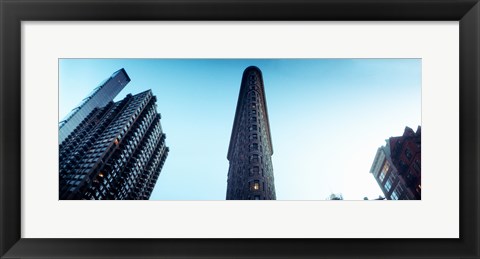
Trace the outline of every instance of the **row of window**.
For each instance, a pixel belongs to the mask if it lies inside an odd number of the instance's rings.
[[[107,139],[103,138],[96,143],[98,144],[94,146],[95,148],[91,150],[91,153],[96,153],[110,144],[112,142],[108,142],[108,140],[112,141],[113,139],[115,145],[118,145],[118,139],[114,138]],[[109,187],[109,183],[112,178],[111,174],[107,174],[101,171],[94,180],[98,183],[103,182],[108,185],[100,185],[99,188],[102,189]],[[86,172],[90,171],[89,168],[95,165],[96,159],[92,158],[89,158],[83,161],[87,163],[81,164],[81,168],[87,168],[84,170],[75,170],[75,172],[81,173],[85,171]],[[76,181],[70,181],[69,184],[79,184],[78,180],[80,180],[86,177],[86,175],[77,175],[73,177]],[[126,162],[126,157],[122,154],[120,161]],[[118,170],[121,166],[119,168],[118,164],[114,164],[113,168]],[[133,150],[132,146],[127,145],[127,150]],[[146,129],[146,124],[141,124],[140,127]],[[110,181],[102,181],[102,180],[110,179]],[[110,114],[113,115],[113,111],[111,110]],[[114,171],[113,173],[114,177],[116,175]],[[137,137],[137,141],[140,139]],[[111,132],[105,131],[109,133]],[[103,136],[106,134],[102,134]],[[98,156],[98,154],[95,155]]]
[[[111,174],[107,174],[106,173],[107,177],[104,177],[104,173],[99,173],[98,176],[100,176],[94,180],[99,184],[109,185],[112,181],[111,175],[115,175],[113,176],[115,177],[117,173],[125,162],[126,162],[126,158],[125,155],[129,155],[129,151],[123,152],[124,150],[123,150],[120,157],[113,165],[112,167],[113,171],[112,170]],[[101,185],[98,187],[93,186],[91,190],[92,193],[95,192],[96,188],[105,188]],[[131,146],[127,146],[126,150],[131,150],[132,150]],[[116,139],[115,139],[115,140],[119,141]]]
[[[101,154],[105,152],[106,148],[110,143],[106,142],[114,135],[114,134],[112,130],[108,131],[108,127],[106,131],[102,132],[102,135],[88,151],[91,154],[87,154],[87,157],[85,157],[86,160],[90,160],[98,158]],[[120,108],[118,107],[120,103],[116,103],[115,107],[110,111],[110,117],[113,117],[113,112],[111,111]],[[107,119],[103,119],[105,120],[102,120],[102,123],[107,123]],[[97,128],[96,131],[100,130],[100,128]],[[107,134],[113,135],[112,136],[108,136]]]
[[[144,169],[149,159],[153,154],[155,150],[154,149],[154,142],[156,142],[156,140],[160,139],[159,136],[162,133],[158,130],[160,125],[161,124],[157,123],[157,130],[153,130],[142,145],[142,149],[137,151],[137,154],[134,154],[135,159],[133,165],[132,163],[132,168],[139,169],[143,169],[141,170],[147,173],[149,172],[147,171],[142,170]],[[130,174],[134,175],[138,173],[138,172],[139,171],[135,170]]]
[[[161,138],[157,135],[161,134],[161,129],[159,120],[155,127],[151,132],[153,135],[150,134],[151,137],[146,141],[145,145],[141,144],[144,148],[138,151],[139,152],[132,164],[126,167],[132,169],[127,172],[128,177],[124,179],[118,184],[119,186],[121,197],[125,198],[132,188],[134,189],[135,187],[139,188],[146,185],[145,181],[142,181],[143,184],[137,184],[138,175],[141,169],[142,172],[148,173],[152,171],[143,170],[148,160],[147,153],[153,156],[153,148],[152,139],[158,140],[163,142],[164,138]],[[122,153],[119,160],[116,161],[114,168],[122,168],[117,166],[119,163],[122,164],[126,161],[124,154],[131,154],[131,151],[126,153]],[[127,150],[132,151],[133,149],[129,144]],[[132,135],[138,135],[137,133]],[[148,153],[145,149],[148,149]],[[136,133],[140,131],[135,131]]]
[[[403,183],[398,183],[395,189],[390,196],[392,200],[398,200],[402,195],[405,191],[405,187]],[[407,199],[409,199],[408,194],[406,194],[404,198]]]
[[[83,138],[91,129],[94,125],[97,120],[98,122],[98,118],[101,114],[102,109],[95,108],[73,131],[72,132],[63,142],[60,146],[60,150],[67,151],[68,151],[72,150],[73,146],[77,143],[79,139]]]

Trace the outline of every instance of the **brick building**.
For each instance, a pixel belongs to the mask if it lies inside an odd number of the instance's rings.
[[[370,171],[373,175],[387,199],[396,200],[402,199],[407,200],[421,200],[421,127],[418,125],[417,132],[413,131],[413,129],[406,127],[402,136],[392,137],[386,140],[386,145],[378,148],[375,158]]]

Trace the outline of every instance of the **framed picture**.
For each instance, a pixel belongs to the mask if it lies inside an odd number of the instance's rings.
[[[12,1],[0,0],[1,14],[1,152],[0,255],[4,258],[110,257],[114,258],[229,257],[408,258],[431,257],[454,258],[479,258],[478,88],[480,6],[477,1],[272,1],[130,1]],[[129,67],[170,69],[163,77],[180,75],[173,67],[195,68],[187,72],[196,82],[189,81],[176,92],[154,87],[152,93],[174,101],[159,104],[164,130],[168,136],[172,117],[187,118],[180,113],[169,113],[166,107],[177,110],[184,108],[172,96],[197,96],[199,107],[224,98],[226,104],[236,106],[236,99],[228,101],[230,94],[215,89],[204,95],[187,85],[198,83],[209,68],[224,72],[208,74],[213,78],[226,78],[230,68],[242,67],[243,76],[240,89],[259,87],[259,95],[247,96],[255,112],[255,123],[247,129],[260,132],[250,137],[269,140],[246,147],[256,151],[246,158],[249,164],[256,164],[247,172],[260,178],[249,181],[248,192],[236,192],[234,176],[237,150],[244,141],[228,136],[230,147],[224,163],[231,162],[227,199],[276,199],[281,201],[208,201],[216,198],[187,198],[182,203],[179,194],[163,201],[72,201],[82,199],[146,199],[152,190],[142,191],[142,196],[133,196],[125,189],[118,193],[102,192],[104,188],[75,190],[82,181],[81,175],[62,177],[62,159],[58,163],[57,123],[66,124],[57,117],[63,80],[79,71],[79,62],[91,62],[86,67],[100,71],[104,63],[129,64],[126,70],[111,71],[112,77],[131,72],[132,82],[149,76],[135,73]],[[366,201],[343,189],[345,198],[352,197],[360,201],[338,201],[343,195],[321,193],[316,196],[285,196],[288,185],[276,180],[277,193],[273,187],[271,162],[258,165],[272,154],[271,148],[287,142],[274,136],[291,123],[279,124],[274,111],[280,111],[301,125],[306,123],[295,116],[295,106],[310,104],[306,95],[311,97],[311,110],[319,111],[315,85],[305,93],[299,86],[285,96],[266,87],[272,82],[279,85],[289,77],[274,81],[270,76],[282,66],[293,76],[295,69],[304,71],[331,68],[321,76],[345,77],[338,73],[353,58],[357,69],[367,66],[375,73],[367,83],[377,91],[385,90],[380,85],[385,83],[380,73],[393,66],[403,73],[389,79],[398,83],[407,78],[415,78],[417,93],[406,98],[418,100],[412,107],[422,106],[422,130],[430,148],[422,149],[423,182],[400,172],[402,164],[381,158],[392,150],[377,145],[368,159],[372,181],[378,182],[387,200],[410,199],[415,201]],[[102,160],[102,166],[86,160],[95,170],[91,181],[98,184],[115,172],[113,160]],[[362,86],[363,91],[349,88],[341,92],[331,92],[331,96],[353,104],[355,96],[374,95]],[[308,169],[293,163],[295,153],[284,152],[293,160],[282,159],[273,165],[274,173],[282,174],[274,165],[293,171]],[[129,138],[127,126],[124,133],[111,139],[105,150],[118,150]],[[335,124],[352,117],[345,102],[337,113],[329,106]],[[151,97],[151,92],[139,90],[116,103],[130,103],[130,99]],[[404,135],[420,136],[420,125],[407,125]],[[206,123],[216,125],[214,110],[207,110]],[[236,114],[234,124],[225,127],[236,133],[241,121]],[[323,152],[313,148],[305,157],[310,161]],[[399,95],[382,105],[396,105],[393,100],[404,100]],[[314,78],[319,73],[300,73],[304,77]],[[414,157],[410,149],[400,151],[407,157]],[[304,86],[310,83],[299,77],[294,80]],[[309,184],[307,180],[296,186],[306,190]],[[215,80],[208,80],[208,89],[214,89]],[[160,84],[176,84],[173,77]],[[212,130],[211,139],[222,134]],[[330,201],[307,201],[324,197]],[[179,163],[192,163],[180,156]],[[410,192],[403,192],[410,184],[414,187]],[[311,131],[319,131],[313,124],[309,124]],[[302,102],[295,100],[295,94],[301,95]],[[100,149],[88,147],[92,154]],[[248,45],[241,49],[237,42]],[[348,70],[349,77],[357,70]],[[181,126],[171,132],[181,132]],[[86,102],[95,97],[95,91]]]

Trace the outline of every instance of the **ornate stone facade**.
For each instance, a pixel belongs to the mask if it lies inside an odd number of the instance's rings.
[[[276,200],[274,181],[273,169],[271,157],[273,152],[264,87],[262,74],[259,68],[251,66],[244,71],[241,84],[227,158],[229,161],[229,167],[227,183],[227,200]]]

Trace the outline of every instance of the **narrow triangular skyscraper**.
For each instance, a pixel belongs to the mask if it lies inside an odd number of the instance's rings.
[[[229,167],[227,183],[227,200],[276,200],[274,181],[273,169],[271,157],[273,152],[267,108],[264,86],[262,74],[259,68],[254,66],[247,67],[243,74],[232,131],[227,158],[229,161]]]

